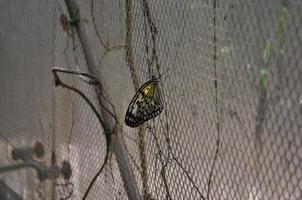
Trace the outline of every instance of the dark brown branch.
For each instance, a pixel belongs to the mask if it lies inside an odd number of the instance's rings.
[[[150,7],[147,0],[142,0],[143,9],[144,21],[145,42],[145,49],[148,56],[149,56],[149,52],[148,35],[148,29],[150,30],[151,36],[152,45],[151,50],[152,50],[151,55],[151,60],[149,57],[147,61],[148,63],[149,76],[153,71],[152,72],[151,69],[153,65],[154,61],[155,62],[157,70],[157,71],[160,75],[160,67],[157,53],[156,42],[156,36],[158,32],[157,28],[152,18],[151,14]]]
[[[133,163],[133,164],[140,174],[142,176],[143,176],[143,172],[141,171],[139,166],[136,162],[134,158],[129,151],[127,147],[126,146],[127,153],[132,161]]]
[[[161,175],[165,186],[166,195],[167,199],[172,199],[169,189],[166,177],[165,170],[166,167],[168,163],[168,160],[163,153],[160,147],[160,145],[158,139],[156,135],[157,134],[152,131],[155,129],[150,129],[150,131],[155,140],[156,145],[158,153],[158,156],[160,161],[163,166],[160,172]],[[163,157],[166,161],[166,162],[163,161]]]
[[[149,76],[151,75],[151,71],[152,63],[155,55],[156,59],[157,62],[156,47],[156,36],[155,36],[157,32],[156,29],[155,25],[152,20],[150,10],[147,0],[142,1],[143,5],[144,23],[145,41],[145,45],[147,56],[149,56],[149,48],[147,39],[148,35],[148,29],[147,22],[150,28],[153,43],[152,50],[152,61],[150,62],[148,57],[148,66]],[[127,27],[127,50],[127,58],[126,56],[131,71],[134,84],[136,90],[138,90],[138,80],[135,72],[133,59],[132,42],[132,0],[127,0],[127,21],[126,19]],[[143,176],[142,175],[143,190],[144,196],[148,194],[148,175],[147,162],[145,144],[145,137],[144,133],[146,132],[145,126],[141,126],[139,129],[139,149],[141,161],[141,165]],[[147,20],[148,22],[145,21]]]
[[[199,190],[199,189],[188,172],[178,160],[174,154],[172,150],[172,148],[170,144],[170,140],[168,136],[167,138],[167,134],[164,130],[165,138],[166,142],[167,142],[169,154],[170,152],[172,156],[172,158],[176,163],[183,171],[189,180],[193,185],[193,186],[196,190],[200,196],[202,200],[205,200],[205,198],[201,193]],[[158,139],[156,135],[153,131],[155,129],[150,129],[153,136],[154,137],[158,152],[159,157],[161,162],[164,166],[161,171],[161,175],[165,175],[165,172],[164,174],[166,165],[170,162],[167,161],[172,160],[170,159],[165,157],[165,156],[160,147]],[[167,198],[169,196],[170,200],[171,198],[171,197],[168,186],[167,181],[165,177],[163,177],[163,179],[165,186]],[[167,162],[164,164],[163,163],[162,156]],[[168,126],[165,127],[168,129]],[[164,171],[162,171],[163,170],[164,168]],[[162,126],[162,123],[161,124]]]
[[[89,84],[92,85],[98,85],[101,89],[101,84],[97,78],[90,74],[86,73],[73,71],[56,67],[54,67],[53,70],[54,71],[69,74],[71,74],[85,76],[91,79],[90,81],[86,81],[85,79],[81,79],[83,80]],[[105,111],[108,112],[116,121],[116,117],[114,107],[112,103],[111,103],[109,99],[104,96],[102,92],[101,94],[104,99],[112,108],[114,112],[113,114],[109,109],[107,109],[105,105],[100,104]]]
[[[109,50],[109,48],[101,38],[101,36],[97,28],[96,24],[96,20],[94,14],[94,0],[91,0],[90,8],[91,12],[92,23],[94,27],[94,29],[96,33],[98,39],[103,47],[107,50]]]
[[[133,84],[136,92],[139,88],[139,81],[137,73],[135,68],[134,61],[134,56],[132,42],[133,38],[133,14],[132,7],[133,1],[131,0],[126,0],[126,47],[125,52],[126,50],[126,56],[125,58],[127,63],[130,70],[131,75],[133,82]]]
[[[216,21],[217,15],[216,17],[217,1],[215,0],[213,0],[213,25],[214,29],[213,38],[214,47],[213,58],[214,63],[213,64],[214,75],[215,79],[214,80],[215,100],[215,111],[217,123],[216,121],[217,138],[216,143],[216,148],[214,156],[213,163],[211,167],[211,169],[208,180],[207,191],[207,200],[209,200],[210,193],[213,175],[216,162],[218,157],[220,140],[220,120],[219,116],[218,99],[218,93],[217,66],[217,44]]]
[[[75,124],[74,109],[74,104],[73,100],[69,91],[68,90],[69,97],[71,104],[72,115],[71,118],[71,124],[70,131],[67,142],[68,146],[68,157],[70,154],[70,146],[73,134],[74,124]]]
[[[217,137],[216,144],[216,148],[214,156],[213,164],[212,164],[208,180],[207,187],[207,200],[209,200],[210,193],[212,181],[214,170],[215,164],[217,161],[218,156],[219,152],[220,139],[218,138]]]
[[[181,168],[184,172],[187,177],[193,185],[193,186],[196,190],[200,196],[201,198],[201,199],[205,200],[205,197],[202,195],[197,186],[188,172],[182,165],[174,155],[172,152],[173,160],[177,161],[176,162]]]
[[[140,198],[134,174],[131,168],[131,164],[128,157],[125,152],[125,142],[121,135],[122,131],[122,127],[116,119],[112,117],[112,115],[105,110],[104,107],[108,109],[114,109],[114,107],[111,108],[109,104],[105,99],[103,93],[104,95],[106,91],[102,88],[103,84],[99,84],[102,85],[98,87],[94,87],[102,116],[105,123],[104,129],[104,133],[106,137],[107,144],[111,143],[112,139],[112,150],[114,151],[120,172],[125,188],[127,194],[129,199],[135,200]],[[95,45],[95,38],[91,37],[88,30],[88,26],[80,21],[75,26],[76,32],[78,35],[87,67],[89,73],[94,75],[101,82],[101,69],[95,57],[94,47]],[[76,0],[64,0],[65,3],[70,16],[74,16],[77,15],[81,20],[81,15],[80,8]],[[86,189],[90,191],[90,188]],[[107,152],[109,149],[107,147]],[[108,154],[108,152],[105,153]]]
[[[172,200],[172,199],[169,189],[167,181],[166,174],[165,175],[166,171],[165,168],[166,168],[169,162],[167,161],[162,168],[160,173],[162,177],[164,184],[166,192],[166,199],[168,200]]]
[[[138,145],[139,150],[140,160],[140,164],[142,171],[141,178],[142,176],[143,192],[144,196],[148,194],[148,173],[147,162],[146,149],[145,134],[146,130],[144,125],[143,125],[139,127],[139,133],[138,131],[139,141],[139,147]]]
[[[171,144],[170,142],[169,131],[169,127],[168,123],[165,123],[166,126],[165,127],[166,131],[163,132],[165,137],[165,141],[166,141],[169,154],[171,154],[173,159],[181,169],[182,169],[189,180],[193,185],[193,186],[196,190],[200,196],[201,198],[201,199],[205,200],[205,198],[202,194],[192,178],[189,173],[183,166],[179,160],[178,162],[178,160],[174,154],[172,150]],[[167,119],[168,117],[167,112],[165,112],[165,118]],[[165,126],[162,124],[161,122],[161,126]]]
[[[88,75],[84,73],[77,73],[79,72],[72,73],[71,71],[54,68],[52,71],[55,78],[55,85],[57,86],[61,86],[70,90],[71,90],[81,96],[86,102],[90,107],[94,113],[97,117],[102,127],[106,127],[106,125],[102,118],[100,114],[92,103],[87,96],[78,89],[74,87],[68,85],[63,82],[62,82],[57,73],[58,72],[63,72],[67,73],[74,74],[86,75],[92,77],[91,75]],[[107,162],[109,154],[109,150],[110,140],[111,133],[106,133],[107,130],[105,128],[104,130],[106,138],[106,153],[103,164],[102,164],[100,169],[94,177],[90,183],[87,190],[86,191],[84,196],[83,199],[87,199],[86,198],[95,181],[99,175],[103,170]]]
[[[139,83],[137,74],[134,63],[134,56],[132,43],[133,25],[133,13],[132,9],[133,5],[133,1],[131,0],[126,0],[126,30],[127,28],[126,35],[126,61],[130,70],[131,75],[134,87],[136,91],[139,89]],[[141,177],[143,186],[143,190],[144,196],[148,194],[148,174],[147,163],[145,143],[145,126],[140,126],[138,134],[139,142],[140,164],[142,170],[140,171],[142,172]]]
[[[105,51],[102,55],[101,57],[101,61],[102,61],[104,57],[108,52],[118,50],[122,48],[124,48],[127,46],[125,45],[118,45],[110,46],[110,45],[105,43],[102,39],[99,31],[98,30],[96,23],[96,21],[94,13],[94,0],[91,0],[90,8],[91,12],[92,23],[95,31],[96,33],[96,35],[101,44],[105,49]]]

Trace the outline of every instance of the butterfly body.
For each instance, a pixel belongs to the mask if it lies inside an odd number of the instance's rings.
[[[159,87],[159,79],[152,76],[151,80],[148,81],[141,86],[131,101],[129,105],[126,113],[125,120],[126,125],[130,126],[131,127],[136,127],[153,118],[157,116],[162,112],[163,108],[161,93]]]

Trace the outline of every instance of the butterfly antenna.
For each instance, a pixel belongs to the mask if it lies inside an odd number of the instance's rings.
[[[163,82],[167,79],[169,75],[166,73],[169,73],[167,72],[171,69],[169,68],[168,68],[163,72],[164,73],[160,75],[160,79],[162,76],[163,78],[164,79],[161,79],[161,82]],[[166,74],[167,74],[164,78],[163,76],[165,75]]]
[[[166,74],[170,69],[171,68],[167,68],[163,73],[162,75]]]

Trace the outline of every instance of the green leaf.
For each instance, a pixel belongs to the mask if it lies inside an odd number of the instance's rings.
[[[285,32],[286,27],[288,22],[288,11],[286,7],[283,7],[281,10],[280,14],[279,23],[277,27],[276,33],[278,38],[281,40],[284,40]]]
[[[262,87],[262,88],[266,89],[268,85],[268,77],[269,71],[266,69],[261,69],[260,72],[260,84]]]
[[[263,54],[263,59],[264,63],[267,63],[269,58],[270,58],[272,51],[272,43],[268,41],[265,46]]]
[[[76,16],[72,16],[70,20],[69,19],[69,23],[71,26],[75,26],[80,22],[80,18],[77,14]]]

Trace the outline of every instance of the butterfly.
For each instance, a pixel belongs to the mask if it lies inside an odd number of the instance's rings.
[[[141,86],[131,101],[129,105],[126,113],[125,120],[126,125],[127,125],[133,128],[138,126],[151,119],[157,116],[162,112],[164,108],[162,103],[162,99],[161,92],[159,86],[160,79],[155,77],[156,76],[152,76],[151,80],[148,81]]]

